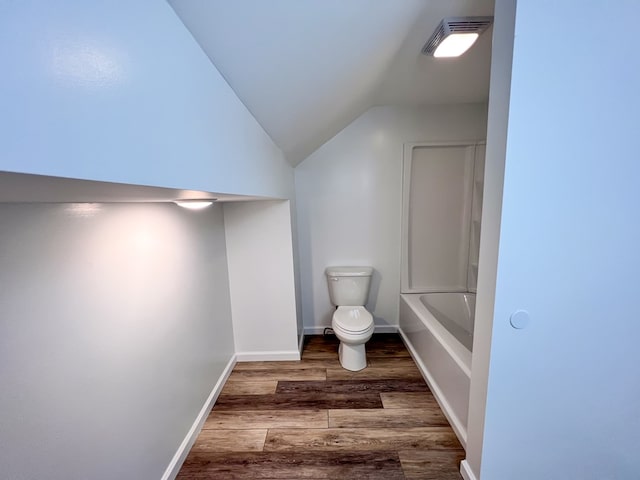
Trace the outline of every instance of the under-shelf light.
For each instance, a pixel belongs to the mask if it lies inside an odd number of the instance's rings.
[[[195,200],[178,200],[174,201],[175,204],[183,208],[194,210],[198,210],[206,208],[210,206],[216,199],[199,199]]]

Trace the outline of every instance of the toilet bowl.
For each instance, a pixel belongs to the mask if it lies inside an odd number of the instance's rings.
[[[374,330],[374,324],[372,315],[362,306],[339,306],[334,313],[332,320],[332,327],[334,332],[340,343],[338,351],[339,361],[343,368],[352,371],[358,371],[364,369],[367,365],[365,343],[370,340]]]
[[[340,341],[338,352],[340,362],[343,368],[353,371],[361,370],[367,366],[365,344],[372,336],[374,329],[373,316],[364,308],[368,295],[370,282],[373,271],[372,267],[327,267],[326,272],[331,302],[337,307],[332,318],[332,327],[336,336]]]

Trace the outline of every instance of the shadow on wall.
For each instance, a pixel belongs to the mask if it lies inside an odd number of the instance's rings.
[[[306,312],[315,312],[313,289],[313,282],[311,278],[313,270],[312,259],[312,255],[305,255],[306,246],[311,244],[311,228],[308,215],[301,214],[308,208],[306,197],[300,200],[296,198],[295,203],[296,211],[295,216],[296,220],[297,236],[298,261],[300,274],[300,293],[302,328],[311,326],[313,314],[310,315]]]
[[[382,277],[381,273],[374,269],[371,281],[369,295],[367,303],[364,307],[374,316],[374,322],[376,327],[391,327],[394,332],[398,326],[393,326],[387,321],[389,320],[375,314],[379,297],[379,294],[382,282]]]
[[[369,294],[367,303],[364,307],[370,312],[374,312],[376,308],[382,277],[380,273],[374,268],[371,280]],[[376,324],[385,324],[388,323],[381,318],[374,316],[374,320]]]

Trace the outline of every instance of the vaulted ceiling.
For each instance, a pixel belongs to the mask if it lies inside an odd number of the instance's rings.
[[[491,29],[483,35],[469,52],[457,59],[438,59],[422,55],[419,51],[443,17],[493,14],[493,0],[169,0],[170,4],[237,95],[284,153],[292,165],[296,165],[370,107],[376,105],[419,105],[482,102],[488,99]]]

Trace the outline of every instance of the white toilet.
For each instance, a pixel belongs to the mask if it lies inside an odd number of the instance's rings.
[[[370,267],[328,267],[325,272],[327,277],[330,299],[333,305],[338,306],[332,318],[332,328],[336,336],[340,340],[339,351],[339,359],[343,368],[353,371],[358,371],[366,368],[366,357],[365,344],[372,336],[374,329],[373,317],[364,307],[368,296],[371,277],[374,270]]]

